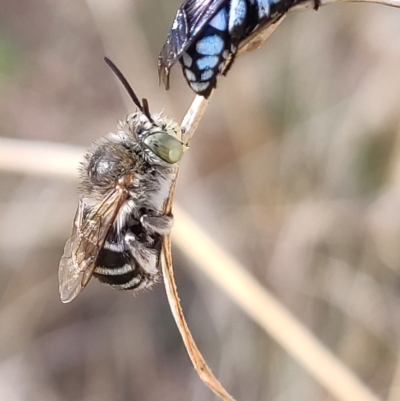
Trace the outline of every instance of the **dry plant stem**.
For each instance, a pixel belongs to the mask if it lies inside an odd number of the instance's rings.
[[[185,319],[181,305],[174,277],[171,248],[171,241],[170,234],[164,238],[161,264],[166,292],[169,304],[176,323],[181,335],[190,359],[201,380],[217,395],[223,400],[228,401],[235,401],[233,397],[227,392],[211,371],[204,359],[195,342]],[[181,126],[184,133],[183,141],[187,144],[194,133],[208,105],[208,101],[197,95],[185,116]],[[171,213],[175,189],[179,170],[172,185],[170,194],[165,206],[165,213]]]
[[[180,302],[174,278],[171,250],[171,240],[169,235],[164,240],[162,258],[162,268],[165,288],[172,312],[180,332],[189,356],[196,371],[203,382],[217,395],[223,400],[228,401],[234,401],[234,399],[224,388],[212,373],[201,354],[196,345],[186,322]]]
[[[207,108],[209,103],[209,99],[205,99],[204,97],[200,96],[196,96],[190,107],[184,117],[182,121],[181,127],[183,131],[183,142],[187,145],[195,132]]]

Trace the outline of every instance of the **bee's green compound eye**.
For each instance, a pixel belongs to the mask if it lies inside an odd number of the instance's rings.
[[[173,164],[177,162],[181,159],[183,152],[183,146],[181,142],[177,139],[170,135],[166,133],[159,132],[159,133],[150,134],[143,140],[144,144],[153,152],[162,159],[168,163]]]

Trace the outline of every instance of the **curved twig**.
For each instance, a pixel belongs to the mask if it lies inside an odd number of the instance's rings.
[[[214,375],[204,359],[195,342],[185,319],[181,305],[174,277],[171,247],[171,237],[169,235],[164,237],[163,246],[163,251],[161,257],[161,262],[162,270],[166,292],[169,304],[176,323],[182,337],[183,341],[193,365],[201,380],[216,394],[223,400],[228,401],[235,401],[233,397],[228,393]],[[197,95],[183,120],[181,126],[183,133],[183,142],[187,145],[195,131],[208,105],[208,101]],[[177,180],[178,172],[171,188],[170,195],[166,203],[164,210],[166,214],[171,213],[173,200]]]

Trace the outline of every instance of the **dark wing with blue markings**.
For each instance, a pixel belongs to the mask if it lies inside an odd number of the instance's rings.
[[[204,26],[212,19],[221,7],[221,6],[229,0],[186,0],[180,7],[174,20],[166,41],[160,53],[158,61],[158,66],[160,81],[162,80],[167,90],[169,87],[169,78],[170,68],[176,63],[183,53],[191,44],[196,37],[201,31]]]

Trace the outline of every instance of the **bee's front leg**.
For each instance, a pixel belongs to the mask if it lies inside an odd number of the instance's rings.
[[[142,215],[140,219],[140,223],[141,223],[143,227],[154,233],[164,236],[164,235],[168,235],[171,231],[173,224],[173,217],[171,213],[170,215],[156,216]]]

